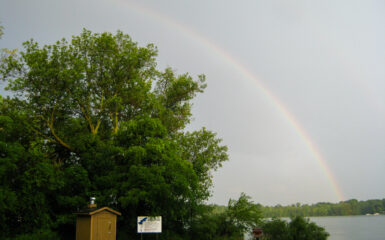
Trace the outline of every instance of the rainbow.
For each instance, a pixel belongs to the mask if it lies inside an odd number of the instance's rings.
[[[135,10],[163,23],[167,26],[177,30],[203,45],[222,59],[226,60],[231,66],[245,77],[253,82],[264,95],[267,99],[271,101],[276,109],[289,123],[293,127],[300,138],[308,149],[316,159],[317,163],[324,173],[339,201],[343,201],[345,198],[340,188],[336,179],[326,161],[306,132],[292,114],[287,109],[281,101],[267,88],[263,84],[256,75],[255,75],[227,52],[223,49],[192,29],[178,22],[163,14],[148,7],[132,1],[129,2],[125,0],[113,0],[118,3]]]

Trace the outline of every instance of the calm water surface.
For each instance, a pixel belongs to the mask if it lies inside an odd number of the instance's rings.
[[[327,240],[385,240],[385,215],[378,216],[352,216],[330,217],[311,217],[310,220],[318,225],[324,227],[328,233],[329,232],[330,236]]]

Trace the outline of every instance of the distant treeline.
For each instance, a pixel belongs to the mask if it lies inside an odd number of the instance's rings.
[[[304,204],[299,203],[286,206],[279,205],[273,206],[264,206],[260,204],[257,204],[258,208],[262,210],[263,217],[267,218],[278,217],[291,217],[300,216],[304,217],[319,216],[342,216],[359,215],[374,214],[378,213],[381,214],[385,214],[385,199],[379,200],[375,200],[359,201],[355,199],[351,199],[353,200],[342,201],[338,203],[334,203],[322,202],[310,205]],[[226,208],[225,206],[215,205],[211,205],[213,208],[213,213],[217,213],[216,214],[225,212]]]
[[[306,216],[336,216],[359,215],[373,214],[377,213],[381,214],[385,214],[385,199],[379,200],[375,200],[359,201],[355,199],[346,201],[342,201],[338,203],[325,203],[323,202],[310,205],[306,204],[303,205],[299,203],[286,206],[277,205],[273,207],[265,206],[261,206],[264,217],[283,217]]]

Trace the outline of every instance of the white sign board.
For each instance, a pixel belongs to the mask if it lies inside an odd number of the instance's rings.
[[[161,216],[152,217],[146,216],[139,216],[138,218],[137,227],[138,233],[161,233],[162,231],[162,220]]]

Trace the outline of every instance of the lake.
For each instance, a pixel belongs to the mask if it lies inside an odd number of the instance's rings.
[[[324,227],[328,233],[329,231],[330,236],[328,240],[385,240],[385,215],[381,215],[379,216],[351,216],[329,217],[311,217],[310,220],[318,225]]]

